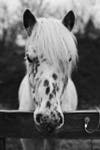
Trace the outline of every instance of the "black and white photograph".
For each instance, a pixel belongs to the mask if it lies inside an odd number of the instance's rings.
[[[0,0],[0,150],[100,150],[100,0]]]

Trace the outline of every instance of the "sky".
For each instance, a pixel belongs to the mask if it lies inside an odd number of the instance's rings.
[[[77,24],[74,32],[78,32],[79,29],[83,34],[85,28],[85,24],[86,25],[88,21],[92,14],[92,20],[94,24],[95,28],[100,29],[100,0],[43,0],[43,5],[46,6],[47,11],[49,10],[51,12],[55,13],[55,10],[58,8],[63,17],[63,13],[65,9],[66,10],[68,11],[72,8],[75,8],[76,5],[76,12],[79,14],[77,14],[79,19],[81,20],[82,17],[83,22],[78,22],[78,24]],[[17,7],[20,6],[20,0],[0,0],[0,2],[2,2],[6,4],[11,15],[14,11],[16,11]],[[18,37],[18,41],[21,41],[20,36]],[[40,0],[32,0],[37,2]],[[91,7],[92,9],[89,8]],[[11,17],[13,16],[12,14]],[[46,5],[47,4],[49,5]]]
[[[49,3],[49,5],[47,5],[49,11],[54,12],[54,9],[55,11],[57,7],[60,11],[61,9],[61,12],[65,9],[69,10],[72,6],[73,8],[73,2],[74,2],[78,10],[77,12],[81,14],[77,14],[79,15],[77,16],[82,15],[81,17],[83,17],[84,21],[84,23],[87,22],[87,21],[91,14],[92,16],[92,17],[95,27],[100,28],[100,18],[99,20],[100,16],[100,0],[43,0],[44,2],[44,6],[47,3]],[[7,4],[9,12],[11,12],[11,13],[16,10],[19,5],[20,7],[20,0],[0,0],[0,2],[5,2],[3,3]],[[90,8],[91,5],[93,8],[92,10],[88,8]],[[35,0],[37,1],[39,0]]]
[[[49,2],[49,3],[51,6],[52,7],[57,7],[58,6],[59,8],[60,4],[63,8],[64,4],[70,3],[68,2],[70,1],[76,1],[78,3],[79,2],[83,4],[83,2],[82,1],[86,2],[84,1],[86,0],[44,0],[44,3]],[[0,0],[0,2],[5,2],[7,4],[10,11],[13,11],[18,7],[16,6],[20,5],[20,0]],[[90,0],[92,3],[97,2],[95,3],[100,4],[100,0]],[[88,0],[88,1],[89,1],[89,0]]]
[[[19,4],[19,0],[0,0],[0,2],[3,2],[7,4],[9,11],[13,12],[17,7],[18,5],[19,7],[20,2]]]

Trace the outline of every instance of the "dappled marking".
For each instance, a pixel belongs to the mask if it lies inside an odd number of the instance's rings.
[[[46,94],[47,95],[48,95],[50,91],[50,87],[47,87],[45,92]]]
[[[59,90],[59,86],[58,88],[57,83],[52,83],[53,87],[52,93],[56,96],[56,92],[60,91]]]
[[[49,100],[50,100],[54,97],[52,93],[50,93],[49,96]]]
[[[47,101],[46,106],[46,107],[50,109],[51,105],[50,101]]]
[[[46,78],[46,80],[44,80],[44,86],[49,86],[49,82]]]
[[[53,75],[52,76],[54,80],[57,80],[58,76],[57,78],[57,74],[53,73]]]

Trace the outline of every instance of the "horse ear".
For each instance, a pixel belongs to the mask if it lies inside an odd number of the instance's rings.
[[[29,9],[26,9],[23,15],[23,23],[26,30],[29,36],[31,35],[31,30],[32,32],[33,27],[36,23],[37,21],[35,17],[30,11]]]
[[[73,12],[74,11],[69,11],[65,17],[63,18],[62,23],[71,31],[74,25],[75,21],[75,16]]]

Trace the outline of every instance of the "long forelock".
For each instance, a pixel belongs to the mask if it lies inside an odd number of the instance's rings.
[[[49,63],[53,64],[57,67],[61,69],[62,66],[63,64],[63,68],[65,68],[65,73],[67,69],[68,71],[68,65],[66,64],[70,63],[69,68],[69,74],[71,74],[72,69],[75,67],[77,59],[77,55],[76,40],[74,36],[60,21],[55,19],[50,19],[42,18],[38,20],[38,22],[33,29],[32,34],[27,43],[27,48],[30,44],[33,49],[36,49],[38,57],[39,56],[43,54],[45,56]],[[68,61],[71,56],[72,61],[70,62]],[[61,66],[61,62],[62,64]]]

